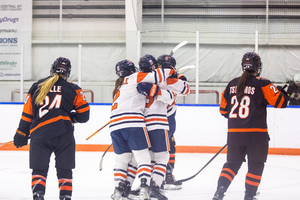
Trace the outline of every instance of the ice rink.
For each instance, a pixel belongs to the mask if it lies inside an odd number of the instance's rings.
[[[109,152],[105,155],[103,165],[103,170],[99,172],[99,163],[103,152],[76,152],[76,167],[73,172],[73,200],[109,200],[114,189],[113,180],[114,153]],[[300,199],[299,193],[300,183],[300,156],[291,156],[269,155],[259,189],[260,194],[258,200],[291,200]],[[0,200],[32,200],[31,187],[31,172],[28,161],[29,160],[28,151],[0,151],[1,164],[0,169],[1,184],[0,189]],[[166,194],[169,200],[183,200],[188,199],[211,200],[215,190],[219,174],[225,159],[226,154],[220,154],[196,177],[190,181],[184,182],[182,190],[174,191],[167,191]],[[202,168],[215,154],[195,154],[180,153],[176,155],[176,163],[174,173],[177,180],[190,177]],[[247,168],[245,162],[227,192],[224,200],[242,200],[244,196],[244,180]],[[47,184],[45,200],[58,200],[58,183],[56,177],[56,172],[54,166],[54,160],[52,156],[46,186]],[[134,187],[136,187],[137,182],[135,182]]]

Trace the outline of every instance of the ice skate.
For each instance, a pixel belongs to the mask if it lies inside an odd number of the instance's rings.
[[[246,192],[245,195],[244,200],[258,200],[258,198],[256,196],[260,195],[259,194],[258,192],[257,194],[253,196],[254,195],[248,195]]]
[[[34,192],[33,195],[33,199],[36,200],[44,200],[44,194],[46,194],[42,191],[36,191],[38,192]]]
[[[182,183],[176,183],[176,179],[175,178],[172,174],[173,173],[166,173],[166,177],[164,182],[163,183],[161,188],[165,190],[178,190],[182,189]]]
[[[140,200],[150,200],[149,190],[149,186],[147,184],[147,180],[146,178],[142,178],[141,181],[139,196],[138,196]]]
[[[122,198],[122,196],[126,186],[125,183],[121,182],[119,183],[119,187],[116,187],[113,194],[111,195],[111,199],[116,200],[121,200]]]
[[[216,189],[218,190],[216,191],[212,200],[223,200],[224,196],[225,196],[224,193],[226,192],[226,188],[224,186],[220,186]]]
[[[259,200],[254,196],[252,197],[248,197],[243,200]]]
[[[157,185],[156,184],[154,181],[151,181],[150,190],[150,195],[151,199],[152,197],[157,199],[158,200],[167,200],[169,199],[165,196],[164,195],[162,191],[161,191],[159,186]]]
[[[58,197],[61,199],[59,200],[71,200],[71,196],[67,195],[62,196]]]
[[[130,182],[129,181],[125,181],[125,185],[124,190],[122,196],[123,197],[128,197],[130,193],[131,189]]]

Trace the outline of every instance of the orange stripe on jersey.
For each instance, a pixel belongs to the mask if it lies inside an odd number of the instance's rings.
[[[89,110],[90,110],[89,106],[81,109],[76,110],[76,112],[81,113],[85,112]]]
[[[246,179],[246,181],[245,182],[250,185],[258,187],[260,183],[254,182]]]
[[[53,118],[40,123],[41,124],[39,124],[34,128],[30,130],[30,134],[37,129],[45,125],[55,122],[59,120],[67,120],[71,121],[71,119],[69,117],[65,116],[59,116],[54,118]]]
[[[222,93],[222,99],[221,97],[220,107],[224,109],[226,108],[227,104],[227,102],[225,98],[224,97],[225,89]],[[226,113],[222,113],[222,114],[226,114],[227,112]]]
[[[32,119],[24,116],[21,116],[22,121],[23,120],[31,123],[32,121]]]
[[[68,186],[64,185],[64,186],[59,187],[59,190],[63,190],[72,191],[72,186]]]
[[[145,120],[144,117],[137,117],[127,116],[129,117],[116,118],[118,119],[110,120],[109,124],[110,123],[121,121],[127,119],[141,119]]]
[[[175,163],[175,160],[169,160],[168,163]]]
[[[159,83],[163,81],[163,76],[161,70],[162,69],[158,69],[157,71],[159,78],[158,83],[159,81]]]
[[[173,78],[167,78],[166,83],[167,81],[167,85],[171,85],[179,81],[177,80],[179,79]]]
[[[146,127],[143,127],[145,135],[148,145],[149,149],[151,147],[151,143],[149,137]]]
[[[232,129],[228,129],[228,132],[268,132],[267,128],[234,128]]]
[[[157,95],[162,95],[161,89],[159,87]]]
[[[227,111],[225,111],[219,110],[221,114],[227,114]]]
[[[168,122],[168,119],[154,118],[150,118],[152,119],[146,119],[145,122],[158,121]]]
[[[31,96],[30,94],[26,94],[28,95],[26,96],[23,108],[23,112],[27,114],[32,115],[32,101]]]
[[[284,101],[285,101],[284,98],[281,98],[281,100],[279,104],[278,103],[278,108],[282,108]]]
[[[175,75],[178,73],[173,69],[175,68],[172,68],[169,73],[169,77],[171,75]],[[178,76],[179,75],[177,75],[177,76]]]
[[[259,180],[261,180],[261,176],[252,174],[251,173],[247,173],[247,175],[245,176]]]
[[[170,156],[171,158],[176,156],[174,155],[176,154],[169,154],[169,158]]]
[[[137,74],[137,83],[143,82],[141,81],[149,74],[145,73],[140,72],[140,73]]]
[[[275,106],[275,105],[280,94],[279,90],[277,90],[277,89],[272,83],[268,85],[261,88],[263,92],[265,98],[268,102],[270,105]]]

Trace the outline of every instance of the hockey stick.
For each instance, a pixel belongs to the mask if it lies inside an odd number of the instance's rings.
[[[177,70],[178,73],[183,73],[181,72],[189,69],[192,69],[196,67],[195,65],[190,65],[182,67]]]
[[[105,155],[112,145],[112,143],[106,150],[103,154],[101,158],[99,167],[99,171],[103,170],[102,169],[103,160]]]
[[[2,143],[0,144],[0,148],[1,147],[12,144],[15,142],[13,141],[8,141],[10,142]]]
[[[172,56],[175,52],[176,51],[180,48],[188,43],[188,41],[184,41],[178,44],[178,45],[174,47],[172,51],[170,52],[170,56]]]
[[[100,131],[104,128],[109,124],[109,122],[103,126],[91,135],[85,139],[88,140],[89,139]]]
[[[227,143],[226,145],[222,147],[222,149],[217,152],[206,164],[206,165],[195,174],[192,176],[191,177],[176,181],[175,184],[175,185],[179,184],[178,185],[182,184],[182,182],[185,182],[190,180],[197,176],[210,162],[216,158],[216,156],[220,154],[227,146]]]

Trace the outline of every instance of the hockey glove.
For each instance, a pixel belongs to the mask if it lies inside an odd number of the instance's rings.
[[[142,94],[146,96],[154,97],[158,94],[159,88],[157,85],[150,83],[139,83],[137,86],[137,91]]]
[[[290,97],[284,89],[288,86],[286,85],[282,86],[284,87],[278,86],[277,85],[277,89],[284,94],[287,98],[285,99],[290,100]]]
[[[284,89],[288,86],[286,85],[282,86],[284,87],[278,86],[277,85],[277,89],[287,96],[289,95],[287,93]]]
[[[24,133],[18,129],[17,128],[14,138],[14,145],[18,148],[24,146],[28,144],[29,134]]]
[[[187,81],[187,78],[183,75],[179,74],[181,75],[178,75],[178,78],[184,81]]]

